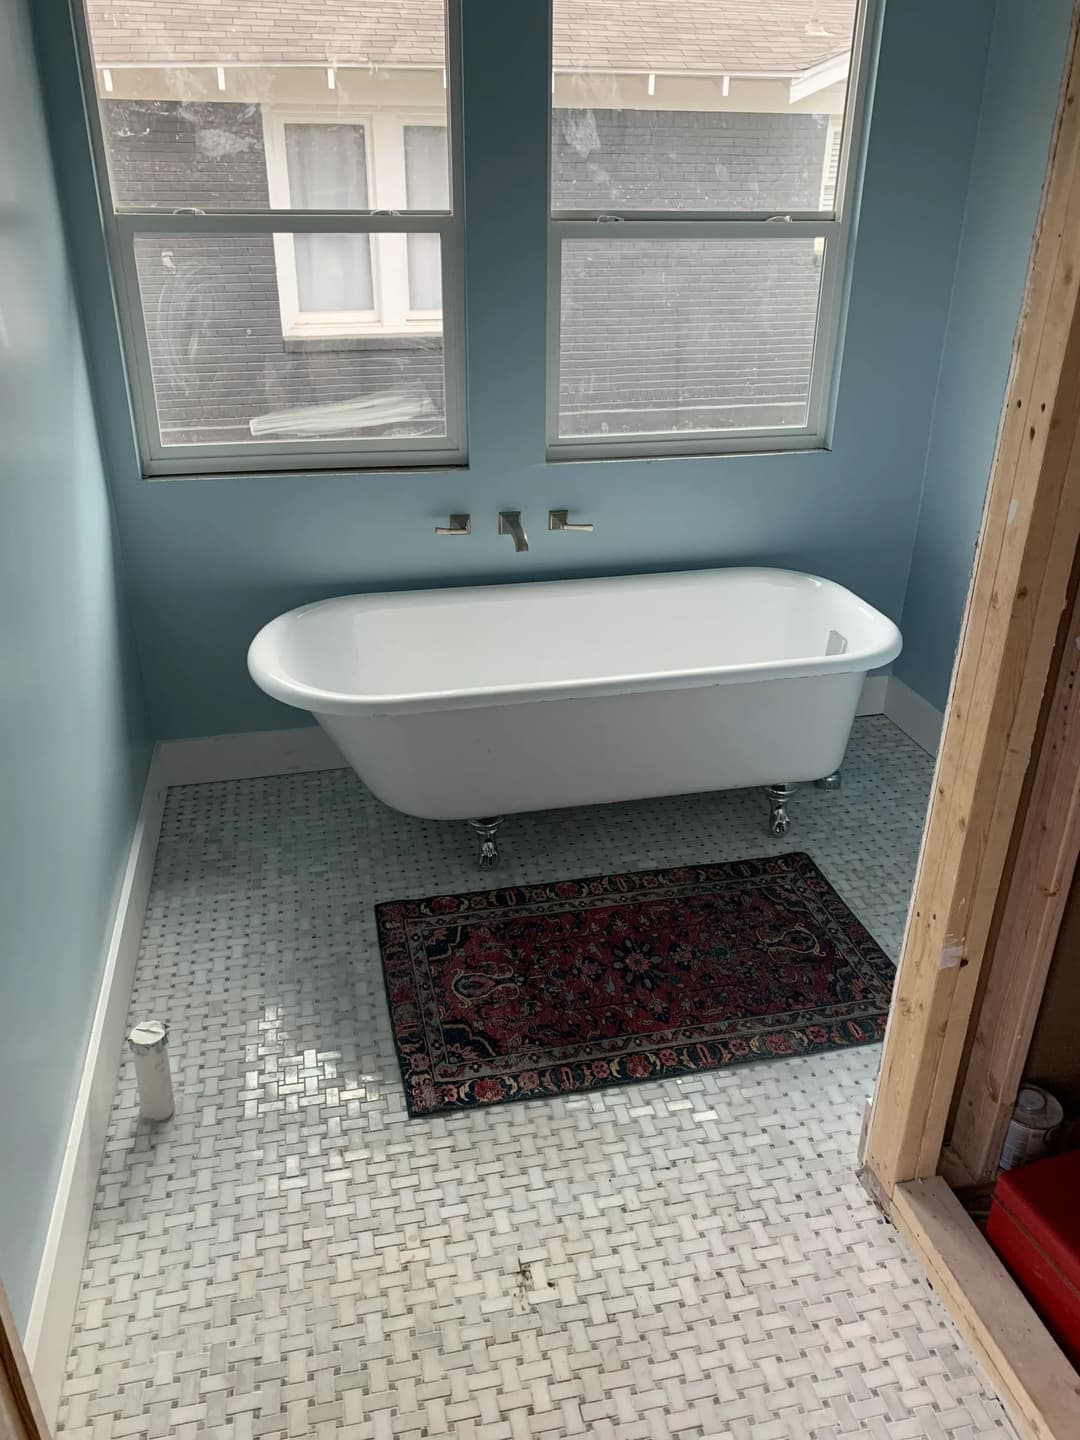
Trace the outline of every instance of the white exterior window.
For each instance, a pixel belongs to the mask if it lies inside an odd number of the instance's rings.
[[[553,0],[551,216],[549,231],[549,457],[559,459],[718,453],[819,447],[826,444],[852,220],[854,180],[866,106],[871,41],[867,0],[776,7],[775,30],[762,32],[759,7],[721,0],[700,6],[692,61],[673,6],[670,23],[643,31],[629,11],[598,7],[590,0]]]
[[[288,199],[281,207],[309,210],[360,210],[369,208],[364,125],[334,124],[285,124],[284,134]],[[375,319],[375,310],[370,236],[343,234],[302,234],[283,238],[292,249],[292,272],[287,276],[290,314],[297,319],[328,314]]]
[[[448,133],[439,113],[404,115],[382,110],[358,112],[265,106],[262,113],[270,204],[279,209],[373,209],[397,211],[446,211],[450,207]],[[440,236],[430,233],[362,235],[277,235],[275,247],[282,330],[287,338],[344,338],[439,335],[442,327],[442,273]]]

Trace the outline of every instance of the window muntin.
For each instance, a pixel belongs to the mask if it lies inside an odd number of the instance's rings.
[[[395,0],[374,0],[359,11],[314,7],[299,34],[279,6],[237,28],[235,6],[199,7],[199,26],[187,22],[183,2],[149,7],[134,0],[85,0],[100,123],[97,148],[109,181],[106,205],[145,474],[460,462],[464,457],[464,429],[460,183],[450,176],[457,112],[456,67],[448,57],[446,4],[431,0],[406,17]],[[407,194],[405,121],[441,131],[448,139],[428,156],[423,185]],[[410,246],[418,250],[416,285],[429,302],[421,310],[410,302]]]
[[[681,8],[679,27],[658,7],[630,12],[584,0],[554,0],[551,150],[549,452],[553,458],[803,448],[825,443],[850,225],[850,156],[865,107],[866,0],[784,0],[765,28],[756,8],[721,0]],[[692,54],[686,40],[696,25]]]

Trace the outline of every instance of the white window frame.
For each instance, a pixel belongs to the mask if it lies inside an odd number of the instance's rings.
[[[118,206],[112,196],[86,10],[81,0],[72,8],[104,226],[113,276],[142,472],[146,478],[278,473],[460,465],[467,463],[465,379],[463,207],[460,60],[461,0],[446,0],[447,37],[446,106],[451,203],[449,211],[398,211],[390,215],[370,192],[366,211],[172,210]],[[372,254],[385,237],[400,236],[403,254],[407,233],[434,233],[440,236],[442,279],[442,345],[444,380],[445,434],[434,436],[246,441],[215,444],[164,444],[158,422],[146,321],[143,312],[135,258],[135,238],[144,235],[292,235],[304,232],[366,233],[372,237]],[[439,332],[429,316],[420,316],[408,333]]]
[[[861,161],[865,146],[874,57],[879,35],[882,0],[858,0],[833,208],[806,212],[725,212],[552,210],[549,177],[547,378],[548,460],[569,460],[736,454],[791,450],[825,449],[829,447]],[[561,297],[561,263],[563,242],[577,239],[616,244],[624,240],[753,238],[774,241],[813,238],[821,266],[817,321],[813,351],[806,423],[797,426],[753,427],[682,434],[644,431],[616,438],[609,435],[561,437],[559,433]]]
[[[447,129],[445,112],[433,108],[401,111],[378,107],[356,108],[309,104],[261,107],[269,200],[273,209],[291,208],[285,129],[286,125],[325,124],[362,126],[370,210],[406,211],[405,128],[411,125]],[[282,330],[287,339],[435,335],[441,331],[441,311],[410,308],[406,233],[371,235],[372,288],[375,305],[372,311],[302,312],[299,306],[293,234],[274,234],[274,246]]]

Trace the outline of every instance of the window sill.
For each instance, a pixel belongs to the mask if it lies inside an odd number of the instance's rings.
[[[286,353],[306,353],[384,350],[442,350],[442,331],[406,331],[389,333],[374,333],[367,335],[321,335],[290,332],[283,335],[283,343]]]
[[[336,467],[300,467],[273,469],[225,469],[218,471],[194,472],[165,471],[161,473],[141,467],[142,482],[152,485],[171,485],[183,482],[217,482],[278,481],[299,483],[317,480],[334,480],[377,481],[392,476],[457,476],[470,474],[470,462],[465,456],[458,460],[443,458],[395,465],[383,459],[367,467],[358,464]]]
[[[617,444],[591,445],[562,441],[548,446],[544,460],[550,465],[602,464],[632,462],[650,464],[676,461],[761,460],[783,456],[803,456],[832,453],[833,446],[826,437],[805,435],[794,436],[770,435],[728,444],[721,441],[688,443],[669,442],[663,445],[630,441]]]

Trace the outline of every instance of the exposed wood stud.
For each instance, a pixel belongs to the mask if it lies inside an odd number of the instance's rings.
[[[1061,660],[1017,850],[992,954],[949,1146],[949,1165],[954,1175],[969,1184],[993,1179],[1023,1071],[1080,846],[1080,709],[1071,702],[1080,671],[1080,592],[1068,618]]]
[[[1080,259],[1080,116],[1068,100],[1061,107],[1028,284],[949,702],[931,809],[923,842],[867,1145],[867,1164],[888,1196],[898,1183],[935,1174],[1047,678],[1080,530],[1080,452],[1075,449],[1080,411],[1080,320],[1074,280]],[[1079,78],[1074,19],[1067,95]]]

